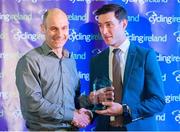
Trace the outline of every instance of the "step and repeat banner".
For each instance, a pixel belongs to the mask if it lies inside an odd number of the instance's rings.
[[[89,94],[89,66],[90,58],[103,50],[106,46],[103,41],[99,32],[95,17],[93,14],[94,10],[95,10],[104,4],[111,3],[115,3],[120,4],[126,8],[128,12],[128,19],[129,23],[126,31],[127,35],[131,41],[148,48],[152,47],[157,52],[157,61],[159,62],[162,72],[162,79],[164,83],[164,87],[166,96],[166,106],[164,110],[156,115],[156,119],[159,125],[159,129],[163,131],[168,130],[180,130],[180,0],[0,0],[0,131],[15,130],[19,131],[27,130],[24,124],[24,121],[20,110],[19,97],[15,83],[15,70],[18,59],[23,55],[33,48],[41,45],[44,39],[43,35],[40,31],[40,25],[42,21],[42,15],[47,9],[56,7],[64,10],[68,14],[68,18],[70,22],[70,33],[68,42],[65,47],[70,51],[71,57],[76,59],[79,76],[81,80],[81,90],[82,94]],[[95,122],[82,130],[89,130],[93,131],[94,129]]]

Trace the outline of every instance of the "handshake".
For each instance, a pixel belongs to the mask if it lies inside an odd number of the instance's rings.
[[[106,88],[102,88],[96,91],[92,91],[88,97],[88,102],[89,102],[94,105],[101,104],[103,104],[105,102],[109,103],[114,101],[114,90],[113,92],[114,88],[112,87],[104,87]],[[90,124],[91,121],[93,117],[93,115],[91,111],[84,108],[79,109],[74,112],[73,122],[72,120],[72,125],[77,126],[75,127],[81,128],[85,127]],[[95,112],[98,113],[98,111]],[[106,106],[108,106],[107,104]],[[100,112],[99,114],[101,114]]]
[[[90,124],[91,121],[93,116],[91,111],[84,108],[80,108],[82,109],[76,110],[74,112],[74,116],[72,122],[70,123],[76,127],[81,128],[83,128]]]

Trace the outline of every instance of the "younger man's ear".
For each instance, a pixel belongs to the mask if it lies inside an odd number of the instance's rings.
[[[123,27],[125,30],[128,24],[128,20],[127,19],[123,19],[122,21],[123,25]]]

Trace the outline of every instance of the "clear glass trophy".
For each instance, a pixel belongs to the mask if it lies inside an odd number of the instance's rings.
[[[110,87],[112,86],[112,81],[106,77],[102,77],[100,78],[96,78],[93,83],[93,92],[96,93],[98,92],[96,91],[100,92],[103,92],[103,88]],[[105,106],[100,103],[98,104],[94,104],[93,111],[98,110],[102,110],[106,109],[106,106]],[[97,99],[93,99],[95,100]],[[97,101],[93,101],[95,102]]]

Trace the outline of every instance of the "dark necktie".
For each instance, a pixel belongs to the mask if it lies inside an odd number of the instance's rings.
[[[113,56],[113,85],[115,89],[114,88],[115,98],[115,102],[119,102],[119,103],[121,102],[122,88],[122,79],[121,75],[120,60],[120,49],[114,49],[113,51],[114,55]]]
[[[113,69],[113,82],[114,90],[115,102],[121,103],[122,93],[122,78],[121,74],[120,61],[120,51],[122,50],[118,49],[114,49],[113,52],[113,54],[114,52],[112,65]],[[122,126],[122,122],[123,122],[122,116],[115,116],[115,120],[110,122],[110,125],[114,127],[118,127]]]

